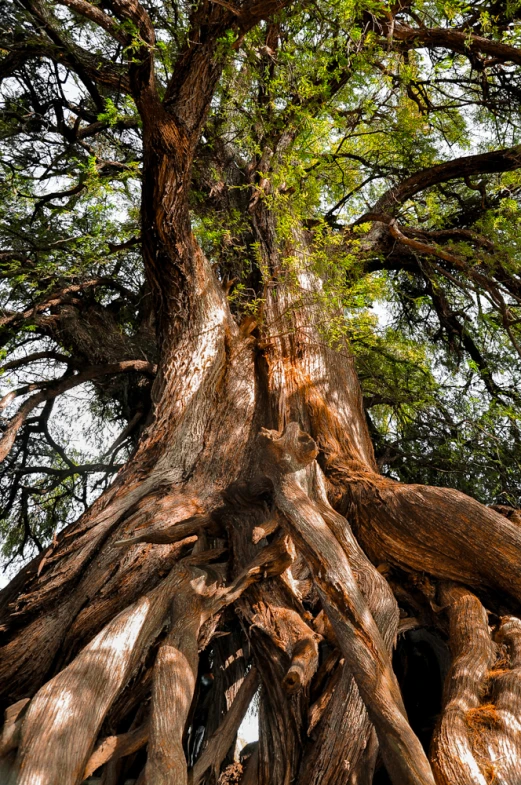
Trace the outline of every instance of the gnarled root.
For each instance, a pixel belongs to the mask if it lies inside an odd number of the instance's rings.
[[[495,709],[488,726],[482,730],[492,739],[489,748],[495,751],[495,759],[491,761],[491,768],[496,777],[494,781],[505,785],[517,785],[520,778],[521,744],[521,620],[511,616],[502,617],[495,639],[504,647],[505,656],[503,662],[497,663],[489,674],[489,691],[491,704]]]
[[[352,672],[370,717],[375,725],[387,770],[395,783],[414,785],[433,785],[434,781],[430,766],[418,740],[408,724],[400,693],[383,640],[358,586],[343,549],[297,480],[305,481],[305,476],[297,476],[317,455],[316,445],[308,435],[302,432],[296,423],[290,423],[283,434],[265,430],[262,434],[267,443],[265,469],[274,482],[275,503],[284,516],[289,530],[297,546],[308,562],[324,608],[332,624],[345,659]]]
[[[503,617],[495,636],[498,646],[492,640],[489,629],[487,614],[478,598],[461,586],[446,584],[440,590],[441,600],[448,610],[453,661],[446,681],[444,709],[433,740],[432,751],[432,763],[439,785],[451,785],[457,782],[463,785],[489,785],[493,782],[505,785],[517,785],[519,781],[519,762],[521,755],[521,725],[519,719],[521,708],[521,621],[514,617]]]
[[[22,728],[21,742],[17,756],[18,785],[53,784],[58,770],[63,785],[75,785],[82,780],[88,758],[102,723],[114,700],[125,685],[141,657],[144,650],[161,628],[170,596],[180,581],[179,573],[175,567],[159,587],[116,616],[82,651],[71,664],[43,686],[31,701]]]
[[[441,592],[442,603],[447,605],[450,625],[450,642],[453,655],[453,662],[446,680],[444,709],[434,738],[431,759],[437,782],[441,785],[452,785],[457,782],[463,785],[485,785],[489,784],[477,744],[480,731],[468,719],[478,714],[486,683],[486,679],[495,657],[495,649],[489,634],[487,614],[480,602],[470,591],[456,585],[445,585]]]
[[[20,744],[16,761],[17,785],[53,785],[56,780],[56,772],[60,771],[60,785],[76,785],[82,781],[90,754],[102,723],[114,701],[128,681],[152,641],[163,627],[169,605],[175,597],[175,621],[168,637],[161,647],[155,667],[152,712],[150,722],[149,761],[156,783],[161,782],[158,771],[169,770],[174,752],[182,748],[180,738],[178,747],[170,743],[165,751],[163,733],[164,721],[189,708],[198,658],[197,637],[201,624],[240,596],[245,589],[265,575],[280,574],[292,560],[282,539],[264,549],[228,588],[214,587],[200,600],[200,583],[205,583],[205,572],[198,571],[193,585],[193,570],[185,562],[205,560],[205,554],[198,554],[178,564],[161,584],[117,616],[83,649],[73,662],[42,687],[31,701],[22,724]],[[191,681],[186,667],[180,667],[184,656],[193,675]],[[184,722],[177,721],[176,727],[182,737]],[[180,679],[180,690],[172,690],[172,682]],[[186,772],[186,761],[179,774],[183,783],[182,772]],[[169,699],[172,692],[179,697],[178,701]]]
[[[366,552],[377,560],[388,561],[402,567],[475,586],[484,585],[500,590],[521,601],[521,574],[519,567],[521,556],[521,530],[519,526],[502,515],[456,490],[415,485],[405,485],[368,473],[366,479],[358,479],[349,490],[349,508],[356,523],[356,533]]]

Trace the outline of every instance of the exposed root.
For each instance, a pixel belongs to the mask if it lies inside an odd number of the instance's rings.
[[[346,504],[356,523],[356,532],[365,550],[376,560],[390,561],[403,568],[474,586],[486,586],[506,593],[521,602],[521,575],[519,568],[521,557],[521,527],[509,519],[456,490],[416,485],[404,485],[375,475],[373,483],[368,472],[366,481],[352,484],[348,489]]]
[[[318,511],[294,476],[313,460],[317,453],[315,442],[294,423],[290,423],[283,434],[264,431],[262,435],[267,443],[266,471],[274,482],[276,504],[285,517],[288,528],[297,546],[308,562],[323,604],[333,626],[343,654],[352,672],[371,719],[375,725],[386,766],[394,782],[402,784],[435,784],[430,767],[420,744],[407,722],[401,696],[383,640],[359,589],[344,551]]]

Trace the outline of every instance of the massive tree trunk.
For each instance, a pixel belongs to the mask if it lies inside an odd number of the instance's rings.
[[[514,616],[521,597],[521,532],[516,524],[455,491],[398,484],[378,474],[353,361],[346,343],[328,344],[319,327],[331,315],[321,293],[324,282],[308,261],[314,238],[301,228],[283,254],[293,260],[291,270],[282,263],[274,217],[252,191],[250,228],[262,252],[265,273],[263,317],[236,319],[221,284],[191,232],[187,197],[193,155],[219,72],[215,52],[221,7],[215,4],[214,38],[189,49],[180,63],[178,82],[161,104],[153,91],[145,64],[134,68],[130,78],[144,125],[143,248],[145,267],[155,304],[161,362],[152,391],[153,414],[130,461],[84,517],[61,532],[51,547],[24,569],[1,594],[3,641],[0,664],[0,692],[6,715],[2,744],[2,777],[20,785],[76,785],[98,769],[103,783],[122,783],[130,777],[149,784],[241,781],[261,785],[352,785],[372,782],[375,769],[385,770],[393,784],[514,782],[521,767],[519,732],[519,620]],[[443,706],[429,758],[428,742],[411,726],[391,657],[400,627],[399,599],[403,629],[421,633],[440,672],[447,638],[452,652]],[[258,748],[247,762],[229,766],[227,756],[256,685],[260,683],[260,735]],[[211,700],[219,709],[210,711],[199,664],[212,670]],[[496,614],[491,634],[483,603]],[[145,18],[141,36],[150,35]]]

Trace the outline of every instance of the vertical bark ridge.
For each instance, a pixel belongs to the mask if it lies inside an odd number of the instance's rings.
[[[173,602],[173,625],[171,633],[161,648],[160,653],[164,652],[164,657],[158,657],[154,670],[153,700],[156,696],[156,704],[152,709],[151,730],[156,716],[156,735],[151,737],[149,760],[147,764],[147,779],[156,782],[169,782],[173,772],[179,783],[187,782],[187,765],[182,745],[183,733],[194,691],[198,665],[197,640],[202,622],[209,619],[225,606],[237,600],[248,587],[264,576],[277,575],[287,568],[292,559],[284,539],[279,540],[261,550],[251,562],[227,588],[208,587],[203,593],[203,598],[198,610],[185,609],[186,599],[175,598]],[[200,591],[192,580],[192,585],[197,595]],[[174,684],[173,694],[166,686]],[[170,716],[170,722],[164,720]]]
[[[181,582],[179,570],[175,566],[167,578],[157,588],[117,615],[80,653],[73,662],[44,685],[31,701],[22,728],[22,737],[17,759],[19,785],[52,784],[58,770],[63,785],[75,785],[80,782],[89,756],[102,723],[114,700],[125,685],[151,639],[157,635],[163,623],[171,594]]]
[[[296,232],[292,254],[297,263],[288,271],[276,246],[276,232],[269,214],[260,223],[265,259],[274,279],[267,284],[262,344],[268,367],[268,392],[272,407],[271,421],[280,429],[293,418],[309,429],[320,447],[320,460],[330,480],[339,477],[342,493],[346,476],[376,476],[372,447],[363,416],[361,395],[352,357],[346,345],[331,347],[320,328],[325,306],[323,284],[313,267],[311,237],[305,232]],[[356,771],[356,766],[370,737],[371,725],[356,686],[351,684],[352,676],[346,666],[341,686],[337,688],[317,732],[320,736],[303,762],[302,782],[325,783],[347,782]],[[373,612],[390,651],[394,643],[398,619],[397,605],[385,580],[371,564],[356,542],[344,518],[335,514],[328,502],[324,481],[320,480],[311,491],[320,504],[321,513],[355,569],[357,581]],[[331,753],[332,739],[342,762],[340,767]],[[330,737],[327,726],[333,722],[336,733]],[[262,205],[257,204],[255,213],[267,211]],[[349,720],[357,726],[356,732],[349,725]]]
[[[339,475],[341,489],[346,475],[372,476],[375,471],[373,451],[363,416],[361,395],[352,357],[346,345],[331,347],[320,327],[323,318],[325,297],[322,281],[314,269],[311,238],[306,232],[296,232],[292,253],[297,262],[289,271],[286,267],[275,244],[276,231],[265,232],[271,226],[269,214],[262,221],[262,239],[266,245],[265,260],[274,277],[266,289],[263,347],[268,366],[268,389],[273,411],[272,419],[278,429],[294,418],[311,431],[321,450],[320,460],[330,479]],[[347,782],[355,770],[371,734],[371,724],[349,669],[345,666],[341,685],[337,688],[318,730],[318,740],[303,763],[302,782],[325,783]],[[356,572],[356,578],[390,650],[394,644],[398,619],[397,605],[385,580],[373,567],[356,542],[344,518],[336,515],[329,505],[323,480],[312,491],[313,497],[320,500],[320,510]],[[328,727],[333,722],[336,732],[329,737]],[[330,754],[333,739],[338,756]],[[357,733],[349,725],[349,720],[357,726]],[[256,213],[264,210],[258,204]],[[337,756],[343,761],[337,766]]]
[[[494,782],[503,785],[515,785],[519,780],[519,763],[521,756],[521,620],[512,616],[505,616],[501,620],[496,636],[496,641],[506,649],[506,663],[496,663],[489,675],[490,710],[483,727],[483,734],[491,739],[491,772],[494,776]]]
[[[446,680],[443,711],[432,745],[431,759],[438,785],[453,785],[457,782],[463,785],[489,785],[492,780],[489,756],[483,756],[480,735],[484,729],[471,719],[479,717],[481,701],[486,687],[487,676],[495,657],[495,648],[490,636],[487,615],[479,600],[468,590],[459,586],[443,584],[440,593],[442,603],[447,606],[450,628],[450,642],[453,658],[452,664]]]
[[[311,729],[311,741],[307,744],[299,775],[299,782],[303,785],[349,785],[354,774],[364,765],[364,752],[373,731],[365,706],[349,667],[342,662],[326,687],[325,697],[329,697],[326,707],[320,707],[322,712],[315,729]]]
[[[343,665],[331,681],[332,692],[325,707],[321,708],[322,714],[320,720],[314,719],[312,724],[317,726],[303,761],[300,777],[303,785],[341,785],[366,781],[370,784],[378,750],[378,744],[373,727],[349,667]],[[313,496],[322,516],[346,554],[361,592],[365,599],[390,654],[394,646],[399,617],[397,603],[386,580],[371,564],[356,541],[346,520],[332,509],[328,503],[323,476],[318,466],[314,465],[312,482]]]
[[[249,659],[249,647],[246,635],[240,626],[235,624],[236,615],[233,608],[229,608],[227,613],[223,615],[219,627],[220,634],[212,640],[208,648],[208,661],[199,667],[212,668],[207,676],[199,679],[199,690],[195,697],[188,722],[187,743],[187,758],[192,768],[201,750],[205,750],[205,745],[221,725],[237,694],[244,680]],[[211,685],[207,690],[204,683],[211,677]]]
[[[114,545],[121,536],[121,529],[126,526],[125,513],[141,510],[142,517],[129,518],[130,526],[147,524],[151,528],[165,520],[172,527],[183,516],[182,511],[192,506],[193,512],[218,503],[221,490],[234,479],[238,462],[251,448],[256,393],[254,379],[252,342],[248,335],[238,335],[231,346],[223,352],[222,365],[223,377],[208,399],[208,391],[200,393],[200,401],[189,421],[197,430],[197,439],[183,420],[176,432],[176,438],[166,442],[179,447],[175,460],[166,454],[142,481],[133,483],[130,478],[146,471],[137,454],[130,463],[128,473],[120,477],[106,495],[107,500],[96,503],[88,516],[62,533],[40,576],[34,577],[28,590],[16,600],[19,616],[10,616],[10,623],[21,624],[23,618],[38,616],[17,635],[14,628],[12,640],[3,647],[0,670],[0,678],[12,700],[24,696],[27,685],[40,686],[69,628],[79,613],[118,572],[120,582],[134,581],[134,592],[140,584],[133,560],[116,563]],[[107,617],[114,611],[118,598],[117,594],[104,608]],[[95,617],[86,609],[80,624],[96,623]],[[166,559],[164,570],[175,547],[171,546],[162,552]],[[144,563],[142,579],[153,580],[153,576]],[[196,464],[205,466],[190,481]],[[205,417],[198,417],[198,405],[205,408]],[[183,482],[175,493],[174,477]],[[11,655],[20,645],[23,653],[15,657]],[[170,490],[170,495],[157,491],[161,486]],[[127,596],[132,597],[131,587],[126,584]],[[40,641],[46,639],[48,646],[41,648]],[[104,604],[100,595],[98,609]]]
[[[101,725],[112,704],[127,682],[147,648],[163,626],[169,604],[173,602],[174,621],[171,633],[161,647],[154,670],[152,715],[150,722],[151,752],[149,757],[156,782],[179,766],[184,725],[192,697],[198,658],[197,639],[202,622],[214,616],[221,608],[237,599],[247,588],[264,575],[276,575],[287,568],[291,560],[283,539],[263,549],[227,588],[210,587],[203,600],[200,595],[205,573],[199,572],[190,583],[190,569],[182,562],[174,567],[160,585],[117,616],[83,649],[73,662],[44,685],[31,701],[23,721],[20,745],[16,762],[17,782],[21,785],[51,784],[59,770],[62,785],[77,785],[81,780]],[[176,744],[164,744],[163,734],[171,731],[171,725],[165,729],[164,718],[176,715]],[[180,678],[179,706],[171,694],[171,681]],[[204,553],[190,557],[191,561],[205,560]],[[188,667],[179,667],[185,660]]]
[[[203,618],[203,607],[204,573],[186,570],[181,583],[171,601],[171,627],[166,639],[162,642],[154,665],[148,752],[146,771],[147,780],[158,785],[186,785],[188,779],[187,766],[183,746],[183,735],[196,683],[198,666],[198,638]]]
[[[311,238],[303,231],[296,234],[293,252],[298,260],[298,269],[290,272],[279,267],[276,278],[267,286],[263,345],[269,368],[269,384],[277,427],[282,427],[291,420],[299,421],[316,439],[330,475],[340,457],[343,465],[363,473],[376,471],[373,449],[364,419],[360,386],[355,371],[353,357],[345,341],[331,347],[327,335],[319,330],[324,318],[324,309],[331,310],[320,277],[313,269]]]
[[[144,624],[149,607],[146,600],[141,600],[131,612],[119,617],[78,658],[74,663],[45,685],[34,698],[23,727],[18,763],[19,767],[18,783],[53,782],[58,770],[64,783],[78,783],[83,773],[92,742],[114,698],[128,676],[132,652]]]
[[[306,696],[300,691],[288,696],[283,683],[291,662],[290,655],[294,645],[300,637],[313,637],[313,632],[302,619],[304,609],[286,581],[274,579],[253,586],[237,604],[238,609],[249,637],[253,659],[261,680],[259,719],[259,746],[256,769],[259,785],[290,785],[297,776],[301,753],[301,741],[304,731]],[[234,485],[226,493],[227,502],[223,517],[230,534],[236,570],[249,561],[263,540],[256,537],[263,525],[270,523],[273,517],[265,497],[271,493],[271,483],[261,482],[257,479]],[[254,776],[248,767],[249,776]]]

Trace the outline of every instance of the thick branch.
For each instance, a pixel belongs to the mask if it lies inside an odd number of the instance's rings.
[[[311,636],[298,638],[293,648],[291,656],[291,663],[283,682],[286,691],[291,694],[309,685],[318,665],[318,645],[315,637]]]
[[[0,367],[0,371],[12,370],[36,361],[43,359],[51,359],[59,363],[68,364],[73,362],[73,358],[54,351],[42,351],[38,352],[35,352],[5,363]]]
[[[370,212],[358,219],[357,223],[382,219],[373,217],[373,214],[389,213],[392,217],[404,202],[423,190],[443,182],[475,175],[511,171],[521,167],[521,145],[501,150],[495,150],[487,153],[457,158],[447,162],[424,169],[407,178],[403,182],[387,191],[376,203]]]
[[[130,91],[129,79],[125,69],[117,64],[111,62],[98,53],[90,52],[84,49],[71,40],[64,31],[59,29],[57,21],[50,11],[38,0],[22,0],[24,6],[43,29],[50,39],[50,44],[43,40],[27,44],[19,55],[23,60],[36,56],[48,57],[55,62],[70,67],[82,80],[100,111],[104,109],[104,103],[96,85],[104,85],[126,92]]]
[[[72,295],[91,288],[104,285],[122,291],[126,296],[131,295],[128,289],[112,279],[107,277],[98,277],[78,284],[70,284],[59,291],[54,293],[45,299],[23,312],[9,313],[0,317],[0,328],[5,328],[11,326],[20,324],[30,319],[36,315],[48,309],[59,305]],[[61,194],[49,194],[47,198],[53,198]]]
[[[510,62],[521,66],[521,50],[510,45],[488,39],[477,35],[468,30],[463,32],[448,28],[411,27],[394,21],[392,32],[393,38],[408,45],[408,48],[443,48],[466,55],[470,53],[482,53],[502,62]]]
[[[356,522],[356,533],[366,552],[376,559],[398,564],[406,569],[429,573],[435,576],[476,586],[485,585],[505,592],[519,601],[521,597],[521,578],[519,571],[521,548],[521,532],[518,525],[455,489],[403,484],[377,476],[353,483],[346,473],[346,501]]]
[[[59,3],[71,9],[80,15],[90,20],[103,29],[117,41],[125,46],[129,43],[129,37],[115,21],[98,6],[92,4],[86,0],[58,0]]]

